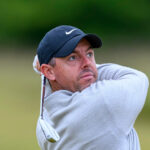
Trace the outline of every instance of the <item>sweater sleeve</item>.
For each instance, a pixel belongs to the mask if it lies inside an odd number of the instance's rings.
[[[102,94],[104,101],[111,115],[116,127],[123,132],[127,133],[128,134],[134,123],[138,115],[142,109],[145,102],[146,97],[149,83],[147,78],[145,74],[137,70],[122,66],[114,64],[104,64],[106,65],[101,65],[98,67],[99,73],[98,81],[96,85],[97,89],[102,91],[100,93]]]

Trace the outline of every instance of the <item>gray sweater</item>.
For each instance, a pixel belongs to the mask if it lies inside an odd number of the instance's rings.
[[[42,150],[140,150],[140,146],[137,134],[133,127],[136,119],[142,109],[145,102],[146,97],[148,88],[148,79],[145,74],[139,71],[126,67],[114,64],[104,64],[100,65],[97,65],[98,73],[98,80],[90,86],[81,92],[77,92],[73,93],[65,90],[61,90],[51,93],[48,84],[46,90],[46,95],[44,109],[44,117],[56,130],[60,136],[60,140],[55,143],[51,143],[46,140],[44,135],[39,125],[39,121],[37,124],[37,137],[39,145]]]

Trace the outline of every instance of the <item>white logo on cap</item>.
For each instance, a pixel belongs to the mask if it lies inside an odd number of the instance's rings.
[[[73,29],[71,30],[67,32],[66,30],[65,34],[66,32],[66,35],[72,34],[71,33],[76,30],[78,29]]]

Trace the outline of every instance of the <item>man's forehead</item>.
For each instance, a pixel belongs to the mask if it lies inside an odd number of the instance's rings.
[[[89,50],[93,50],[92,46],[91,45],[85,49],[76,49],[70,54],[74,53],[87,52]]]

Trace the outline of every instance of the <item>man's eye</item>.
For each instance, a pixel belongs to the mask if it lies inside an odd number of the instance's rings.
[[[94,53],[91,52],[87,53],[87,55],[88,57],[92,57],[94,55],[92,54]]]
[[[69,57],[69,60],[72,61],[76,59],[76,56],[73,56]]]

